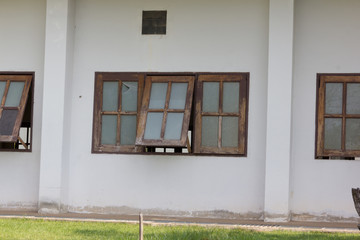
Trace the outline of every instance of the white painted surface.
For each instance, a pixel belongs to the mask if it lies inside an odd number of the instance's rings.
[[[151,1],[79,0],[76,4],[76,24],[74,68],[71,115],[71,128],[70,181],[69,205],[76,210],[86,207],[118,207],[125,206],[133,208],[184,211],[222,210],[245,214],[251,212],[261,215],[263,210],[264,188],[264,177],[266,100],[268,17],[268,1],[243,0],[239,1],[195,1],[187,0],[180,3],[171,1]],[[250,72],[250,89],[248,157],[210,157],[91,154],[94,78],[94,71],[157,71],[176,72],[189,71]],[[168,13],[167,35],[163,36],[141,36],[141,18],[142,10],[153,10],[166,9]]]
[[[291,16],[275,15],[273,30],[270,34],[270,47],[268,56],[269,0],[189,1],[176,2],[163,0],[150,1],[82,0],[49,0],[48,23],[47,42],[45,46],[45,0],[1,0],[0,5],[0,71],[35,71],[34,139],[32,153],[12,153],[0,152],[0,209],[35,209],[39,200],[52,200],[67,205],[71,211],[106,211],[111,213],[130,212],[136,209],[151,209],[159,213],[197,215],[201,211],[223,210],[247,217],[259,217],[265,211],[282,214],[290,209],[297,219],[315,219],[342,220],[356,216],[350,193],[351,187],[359,187],[360,161],[314,160],[315,130],[316,72],[359,72],[360,50],[357,43],[360,36],[359,0],[295,0],[293,88],[291,85],[291,60],[283,60],[291,56],[290,37],[290,22],[275,19],[287,19]],[[187,71],[250,72],[249,126],[248,131],[248,157],[209,157],[91,154],[94,81],[94,71],[147,71],[178,72]],[[141,11],[154,10],[168,10],[168,27],[166,36],[141,36]],[[42,100],[44,55],[46,58],[46,81],[45,105],[42,109]],[[39,183],[40,169],[40,145],[41,129],[45,130],[41,170],[42,184]],[[276,41],[286,41],[278,55],[274,53],[281,43]],[[291,127],[289,120],[289,104],[293,104]],[[70,7],[56,5],[69,1]],[[281,7],[286,7],[293,1],[286,1]],[[43,109],[46,121],[41,125]],[[72,25],[74,20],[76,27],[74,35]],[[269,142],[266,151],[266,133]],[[265,158],[267,163],[265,182]],[[280,81],[283,86],[276,90]],[[39,184],[43,189],[39,195]],[[266,124],[267,110],[269,120]]]
[[[314,160],[315,144],[316,73],[349,73],[360,72],[360,49],[359,45],[360,33],[360,17],[358,13],[360,9],[360,2],[356,0],[339,1],[335,0],[300,0],[295,3],[295,19],[294,78],[292,143],[292,190],[291,194],[292,212],[296,214],[302,214],[307,213],[312,215],[326,217],[330,215],[338,217],[358,217],[352,201],[351,192],[351,187],[360,187],[360,161],[330,160]]]
[[[39,180],[40,137],[41,133],[42,93],[43,86],[42,83],[43,79],[45,14],[45,0],[0,0],[0,71],[28,71],[35,72],[34,107],[32,153],[20,153],[0,152],[0,208],[5,209],[9,208],[16,209],[33,209],[37,207]]]
[[[292,90],[292,74],[293,66],[292,62],[293,58],[293,24],[294,0],[270,0],[269,25],[269,49],[268,80],[267,122],[266,147],[265,197],[265,221],[287,221],[289,217],[289,191],[290,169],[291,112]]]
[[[64,139],[64,134],[68,131],[65,127],[66,114],[69,106],[65,106],[65,100],[68,93],[66,87],[66,80],[69,75],[66,70],[72,70],[70,63],[71,57],[68,57],[68,51],[73,51],[68,46],[68,42],[73,40],[67,35],[72,29],[68,30],[69,6],[70,0],[48,0],[46,14],[45,49],[44,84],[44,100],[43,107],[41,155],[39,201],[40,211],[53,213],[60,210],[61,196],[63,169],[66,171],[65,159],[67,155],[68,143]]]

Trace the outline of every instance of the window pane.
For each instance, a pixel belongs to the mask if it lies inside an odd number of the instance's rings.
[[[2,115],[0,119],[0,135],[12,135],[13,130],[18,112],[18,110],[12,110],[4,109],[2,113]]]
[[[121,103],[122,107],[122,111],[137,111],[137,93],[138,83],[136,82],[122,82],[122,99]]]
[[[213,147],[217,147],[218,145],[218,133],[219,117],[205,116],[203,117],[202,118],[202,140],[201,145],[204,146]]]
[[[340,118],[325,118],[325,126],[324,147],[325,149],[340,150],[341,148],[341,144],[342,124],[342,119]]]
[[[116,144],[117,126],[117,115],[102,115],[102,123],[101,140],[101,144],[106,145],[104,144],[114,145]]]
[[[348,83],[347,86],[347,95],[346,110],[347,114],[360,114],[360,84],[358,83]]]
[[[144,135],[144,139],[160,139],[161,135],[161,130],[163,117],[163,113],[151,112],[149,112],[147,116],[146,127]]]
[[[5,106],[10,107],[17,107],[19,106],[22,95],[23,90],[24,88],[25,82],[18,82],[12,81],[10,84],[9,90],[6,99]]]
[[[167,91],[168,83],[152,83],[151,90],[150,100],[149,107],[151,109],[163,109],[165,105],[166,95]]]
[[[345,140],[346,150],[360,150],[360,119],[346,119],[346,138]]]
[[[102,110],[105,111],[118,111],[118,82],[104,82],[103,85],[103,103]]]
[[[120,143],[123,145],[133,145],[135,144],[137,119],[136,120],[136,115],[121,115],[121,132]]]
[[[203,102],[202,111],[205,112],[218,112],[219,104],[219,82],[204,82],[203,85]]]
[[[341,114],[342,112],[342,102],[343,88],[343,84],[341,83],[326,83],[325,103],[325,113],[328,114]]]
[[[166,124],[165,131],[164,139],[169,140],[180,140],[181,136],[181,132],[183,123],[184,113],[168,113],[167,118]]]
[[[240,83],[238,82],[224,82],[223,85],[223,112],[230,113],[235,113],[239,112],[239,93]]]
[[[0,105],[1,103],[5,89],[6,85],[6,82],[4,81],[0,81]]]
[[[171,91],[169,107],[171,109],[184,109],[185,107],[186,97],[187,93],[188,83],[172,83],[171,87]]]
[[[237,147],[238,145],[238,123],[239,125],[238,117],[223,117],[222,120],[222,133],[221,137],[222,143],[222,147]]]

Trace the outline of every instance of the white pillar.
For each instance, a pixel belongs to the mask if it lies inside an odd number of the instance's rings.
[[[265,221],[289,221],[289,203],[290,181],[291,133],[291,114],[292,92],[293,51],[293,29],[294,7],[294,0],[270,0],[269,25],[268,81],[267,124],[266,149],[265,192],[265,207],[264,211]]]
[[[69,65],[68,60],[72,50],[69,46],[72,46],[71,40],[73,28],[69,27],[69,19],[73,21],[73,0],[47,0],[46,20],[44,81],[43,98],[41,147],[40,170],[39,199],[39,212],[48,213],[59,213],[61,208],[62,178],[63,161],[66,156],[64,152],[66,142],[64,140],[65,128],[64,130],[65,112],[66,80],[69,75]]]

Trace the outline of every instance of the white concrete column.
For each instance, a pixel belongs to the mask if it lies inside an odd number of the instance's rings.
[[[270,0],[269,25],[268,81],[267,124],[266,149],[265,192],[265,210],[264,208],[265,221],[289,221],[289,215],[290,170],[291,132],[291,114],[292,92],[293,51],[293,29],[294,7],[294,0]]]
[[[71,40],[73,28],[69,27],[69,19],[73,21],[74,7],[74,0],[47,0],[46,21],[44,80],[43,98],[41,147],[39,199],[39,212],[50,213],[59,213],[61,208],[62,178],[63,161],[66,156],[64,152],[66,142],[64,141],[65,129],[65,112],[66,80],[69,75],[69,55],[73,51],[68,47],[72,45]]]

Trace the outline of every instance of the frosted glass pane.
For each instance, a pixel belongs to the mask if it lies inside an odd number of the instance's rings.
[[[137,111],[137,95],[138,83],[136,82],[122,82],[122,102],[121,100],[122,107],[122,111]]]
[[[22,95],[23,90],[24,88],[25,82],[14,82],[14,81],[10,83],[10,85],[9,90],[6,99],[5,106],[10,107],[17,107],[19,106]]]
[[[217,147],[218,145],[218,133],[219,117],[205,116],[203,117],[202,118],[202,140],[201,145],[204,146],[213,147]]]
[[[151,112],[149,112],[147,116],[146,126],[144,135],[144,139],[160,139],[161,135],[161,130],[163,117],[163,113]]]
[[[238,121],[238,117],[223,117],[222,120],[222,147],[237,147],[238,145],[238,126],[239,122]]]
[[[134,145],[135,143],[136,133],[136,129],[137,123],[136,125],[137,118],[136,120],[136,115],[121,115],[121,130],[120,143],[123,145]]]
[[[186,95],[187,93],[188,83],[172,83],[171,87],[171,91],[169,107],[171,109],[185,109]]]
[[[164,139],[169,140],[180,140],[181,136],[181,133],[183,122],[184,113],[168,113],[167,118],[166,124],[165,131]]]
[[[360,150],[360,119],[346,119],[346,131],[345,146],[346,150]]]
[[[235,113],[239,112],[239,95],[240,83],[238,82],[224,82],[223,85],[223,112],[230,113]]]
[[[358,83],[351,83],[347,84],[347,95],[346,110],[347,114],[360,114],[360,84]]]
[[[116,144],[117,126],[117,115],[102,115],[102,123],[101,140],[101,144],[105,144],[114,145]]]
[[[163,109],[165,105],[166,95],[167,91],[168,83],[152,83],[150,97],[149,109]]]
[[[343,84],[341,83],[326,83],[325,103],[325,113],[328,114],[341,114],[342,112],[342,102],[343,88]]]
[[[324,148],[327,149],[337,150],[341,149],[341,144],[342,124],[342,119],[340,118],[325,118],[325,125],[324,144]]]
[[[202,111],[205,112],[218,112],[219,104],[219,82],[204,82],[203,85],[203,102]]]
[[[5,89],[6,85],[6,82],[4,81],[0,81],[0,105],[1,103]]]
[[[102,110],[105,111],[118,111],[118,82],[104,82],[103,85],[103,103]]]

